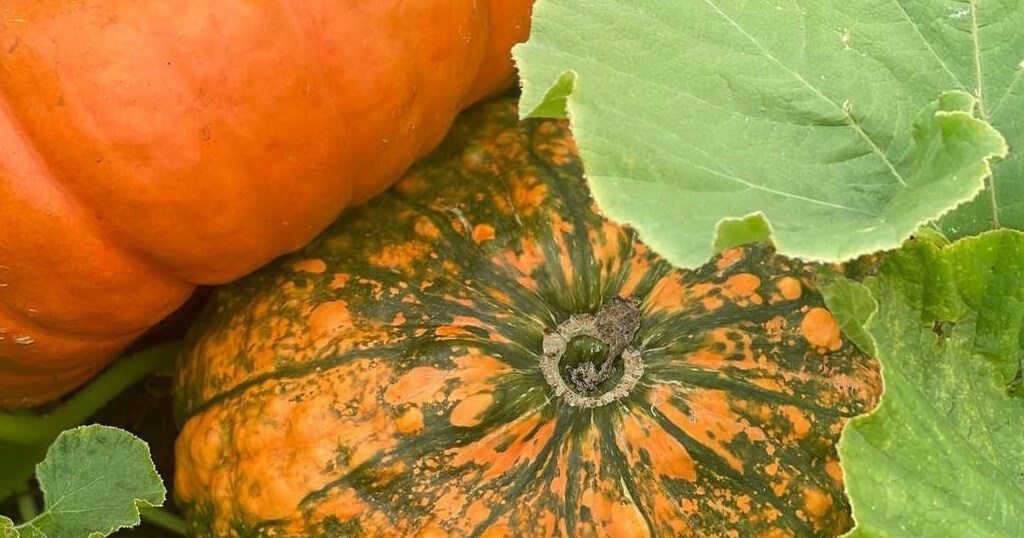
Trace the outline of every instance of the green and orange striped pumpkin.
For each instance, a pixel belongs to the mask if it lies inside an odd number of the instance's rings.
[[[178,378],[178,413],[185,424],[177,445],[176,494],[198,536],[591,537],[834,537],[851,525],[834,444],[845,420],[874,406],[882,387],[876,363],[845,341],[812,282],[813,268],[756,245],[730,249],[695,271],[676,270],[644,246],[632,230],[602,218],[590,197],[568,129],[561,121],[518,121],[514,101],[504,100],[481,105],[461,118],[443,146],[388,193],[346,215],[307,248],[219,291],[193,335]]]

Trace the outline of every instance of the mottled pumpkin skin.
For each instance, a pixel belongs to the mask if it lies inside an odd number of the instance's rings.
[[[378,193],[400,178],[410,164],[437,145],[460,109],[509,83],[514,72],[509,48],[528,35],[531,0],[171,0],[2,0],[0,10],[0,406],[40,403],[79,385],[105,365],[107,359],[182,303],[196,285],[230,281],[311,240],[346,208]]]
[[[812,283],[812,268],[755,245],[731,249],[695,271],[677,270],[643,246],[631,229],[607,221],[595,211],[566,124],[554,121],[517,121],[515,103],[505,100],[484,104],[462,118],[441,148],[386,194],[346,215],[305,249],[219,291],[194,333],[177,380],[178,412],[185,424],[177,444],[176,494],[198,536],[587,537],[718,537],[799,538],[837,535],[851,525],[834,444],[846,419],[875,405],[881,385],[876,363],[845,342]],[[619,296],[639,301],[640,327],[631,341],[645,367],[628,395],[600,407],[579,407],[555,393],[540,368],[545,337],[577,314],[600,312]]]

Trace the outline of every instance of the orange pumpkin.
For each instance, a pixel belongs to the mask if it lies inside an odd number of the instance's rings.
[[[346,208],[384,190],[416,159],[437,144],[460,109],[509,83],[513,72],[509,49],[527,36],[532,0],[291,0],[287,1],[193,0],[146,2],[122,0],[5,0],[0,8],[0,253],[0,406],[36,403],[61,395],[94,375],[119,350],[182,303],[196,285],[231,281],[281,254],[301,247]]]
[[[814,266],[776,255],[762,244],[734,248],[692,272],[674,268],[639,241],[634,231],[604,219],[595,209],[565,122],[517,120],[515,103],[500,99],[465,113],[442,146],[387,193],[348,214],[302,250],[217,291],[193,332],[178,373],[176,410],[183,425],[176,447],[175,493],[195,536],[269,537],[695,537],[826,538],[849,529],[850,518],[834,444],[846,419],[873,407],[882,386],[877,365],[846,340],[813,284]]]

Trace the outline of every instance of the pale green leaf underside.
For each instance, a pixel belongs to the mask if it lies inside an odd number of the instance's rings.
[[[871,414],[850,421],[838,446],[857,525],[849,536],[857,538],[1018,538],[1024,535],[1024,402],[1008,389],[1019,364],[1024,311],[1024,233],[1003,230],[960,241],[943,249],[926,242],[912,243],[886,260],[880,275],[866,283],[879,306],[866,328],[873,338],[883,370],[885,389],[881,405]]]
[[[961,3],[937,1],[845,0],[751,2],[742,0],[540,0],[535,6],[532,39],[514,50],[523,80],[522,111],[555,116],[564,102],[598,203],[613,218],[634,224],[647,242],[681,266],[703,264],[716,245],[735,243],[751,233],[750,226],[728,226],[754,215],[763,215],[759,228],[770,231],[780,252],[813,259],[843,260],[865,252],[896,247],[920,225],[975,197],[984,186],[986,157],[1005,154],[1006,146],[996,131],[978,117],[987,117],[1016,138],[1024,126],[1012,112],[1024,109],[1024,83],[1018,82],[1024,53],[1022,1]],[[971,12],[987,23],[980,33],[983,92],[976,91]],[[1012,159],[999,163],[1001,178],[1021,180]],[[929,103],[951,90],[941,108]]]
[[[851,341],[867,354],[871,356],[877,356],[874,339],[865,329],[865,325],[877,311],[878,305],[873,296],[860,284],[826,270],[824,275],[820,276],[818,285],[827,306],[839,324],[845,337]]]
[[[44,495],[45,509],[38,517],[15,528],[11,537],[28,538],[82,538],[104,537],[119,529],[139,524],[139,507],[158,506],[164,503],[166,491],[150,457],[148,446],[142,441],[124,430],[103,426],[85,426],[63,432],[51,446],[44,461],[37,466],[36,475]]]

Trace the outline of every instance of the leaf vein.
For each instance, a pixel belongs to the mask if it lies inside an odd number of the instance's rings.
[[[838,110],[843,116],[851,127],[883,162],[896,180],[903,186],[907,185],[906,180],[881,149],[853,116],[848,107],[837,103],[810,83],[799,73],[789,67],[773,55],[770,51],[711,0],[703,1],[760,50],[765,57],[775,63],[784,71],[793,77],[810,90],[814,94]]]

